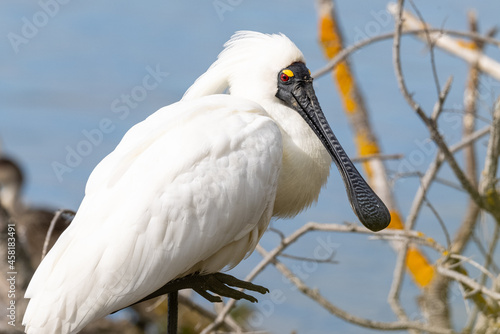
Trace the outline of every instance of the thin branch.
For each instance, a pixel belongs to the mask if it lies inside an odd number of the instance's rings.
[[[405,156],[402,154],[372,154],[368,155],[351,158],[352,161],[356,163],[364,162],[372,160],[398,160],[403,158]]]
[[[383,236],[379,236],[368,238],[373,239],[391,241],[395,241],[399,242],[406,241],[411,241],[412,244],[416,244],[428,247],[440,254],[444,254],[447,252],[447,248],[440,244],[436,242],[433,238],[427,237],[419,232],[416,232],[422,236],[416,237],[407,235],[401,236],[403,237],[397,236],[388,236],[390,235]]]
[[[389,12],[398,19],[399,18],[404,20],[404,29],[422,29],[426,30],[431,34],[432,44],[439,47],[455,56],[459,57],[471,65],[477,64],[480,70],[500,81],[500,64],[493,59],[475,50],[465,48],[455,40],[445,34],[439,32],[431,33],[431,28],[428,24],[423,24],[416,18],[408,12],[405,11],[399,12],[399,8],[394,4],[389,4],[387,7]],[[427,40],[423,34],[415,34],[421,39],[427,42]],[[474,37],[473,40],[477,40]]]
[[[47,231],[43,246],[41,258],[42,261],[48,250],[48,246],[54,229],[60,217],[64,214],[69,213],[74,214],[74,211],[67,209],[59,209],[55,214],[50,223],[48,231]]]
[[[471,238],[474,242],[480,254],[485,257],[485,258],[489,256],[488,253],[489,252],[485,249],[482,241],[478,239],[478,238],[474,233],[471,237]],[[491,258],[492,263],[491,261],[490,265],[493,271],[497,274],[500,272],[500,268],[495,263],[493,258]]]
[[[318,259],[293,255],[288,254],[284,253],[281,253],[280,256],[294,260],[308,262],[316,263],[320,263],[337,264],[338,262],[333,260],[335,253],[332,253],[328,258],[324,259]]]
[[[271,227],[270,228],[269,226],[268,231],[272,232],[276,234],[280,237],[281,240],[285,239],[285,236],[283,232],[278,229]]]
[[[449,149],[443,138],[437,129],[436,124],[432,119],[428,118],[423,110],[410,94],[407,88],[402,72],[400,53],[400,46],[401,34],[403,23],[402,15],[403,13],[403,1],[399,0],[396,19],[396,33],[393,45],[393,54],[395,71],[399,87],[403,95],[407,102],[425,124],[433,140],[441,151],[452,170],[464,189],[468,192],[470,197],[481,207],[485,207],[482,198],[475,187],[471,184],[459,166]]]
[[[316,302],[330,313],[344,320],[357,325],[368,328],[388,331],[397,330],[404,330],[413,329],[425,331],[432,333],[436,333],[449,334],[454,333],[452,330],[430,327],[419,322],[409,321],[385,322],[375,321],[355,316],[335,306],[323,297],[317,289],[311,289],[301,280],[296,276],[282,263],[275,258],[272,258],[272,262],[275,267],[291,282],[304,294]],[[256,249],[264,258],[268,258],[271,255],[259,245],[258,245]]]
[[[500,150],[500,98],[498,98],[494,106],[493,119],[491,125],[490,138],[488,145],[485,162],[485,165],[482,173],[483,177],[480,186],[481,193],[486,197],[486,201],[490,210],[495,211],[494,215],[498,223],[500,223],[500,210],[499,206],[500,202],[499,195],[495,188],[498,180],[496,176],[498,169]]]
[[[408,247],[409,243],[406,239],[401,245],[398,254],[395,266],[393,273],[393,277],[391,287],[387,299],[392,310],[397,315],[399,319],[407,319],[407,316],[403,308],[400,303],[400,299],[399,298],[405,273],[407,255],[408,253]]]
[[[364,227],[353,224],[342,225],[338,224],[325,224],[313,222],[308,222],[288,236],[282,240],[280,244],[271,251],[259,262],[245,278],[244,280],[250,282],[254,280],[256,276],[260,273],[278,256],[289,246],[295,242],[308,232],[313,231],[323,231],[347,233],[353,232],[370,235],[378,237],[397,237],[412,240],[419,240],[423,243],[435,248],[439,251],[442,247],[436,245],[432,239],[427,238],[421,233],[416,231],[398,230],[387,229],[376,233],[368,230]],[[208,334],[222,324],[223,320],[238,301],[231,299],[225,305],[218,315],[214,322],[205,328],[201,334]]]
[[[430,55],[430,59],[433,77],[435,82],[435,87],[437,91],[438,101],[444,101],[444,97],[441,99],[442,93],[440,86],[435,59],[434,48],[434,44],[431,38],[429,31],[422,14],[412,0],[409,0],[410,5],[411,5],[424,28],[424,32],[427,43],[429,47]]]
[[[447,248],[450,249],[451,245],[451,239],[448,231],[444,222],[440,216],[438,212],[429,200],[425,197],[424,201],[425,199],[426,204],[433,213],[436,218],[438,221],[444,233],[447,244]]]
[[[431,183],[435,178],[444,160],[443,154],[438,153],[433,162],[429,166],[421,181],[421,185],[417,191],[412,204],[409,215],[406,220],[406,228],[411,230],[414,226],[424,199],[426,193]],[[450,152],[455,153],[468,145],[484,136],[490,132],[490,126],[486,126],[463,139],[459,142],[450,147]]]
[[[435,105],[431,117],[432,122],[437,122],[437,120],[439,116],[443,110],[443,105],[446,98],[450,90],[452,82],[453,82],[453,78],[451,75],[446,82],[444,87],[443,88],[439,93],[438,100]]]
[[[329,73],[336,65],[346,59],[351,54],[368,45],[381,41],[393,39],[395,36],[395,32],[389,32],[363,40],[357,43],[345,48],[339,53],[323,67],[313,73],[312,78],[318,78]],[[476,39],[500,47],[500,41],[491,37],[486,37],[476,33],[465,32],[453,30],[429,28],[427,29],[409,29],[401,32],[402,35],[417,35],[425,32],[426,30],[430,33],[436,33],[445,34],[472,39]],[[485,73],[490,74],[486,71]]]
[[[460,261],[455,264],[449,266],[451,267],[449,268],[453,268],[460,265],[464,262],[468,263],[479,270],[484,274],[494,281],[495,280],[495,276],[484,267],[475,261],[474,261],[468,257],[462,255],[456,254],[449,254],[450,258],[456,259]]]
[[[484,294],[497,301],[500,301],[500,293],[498,293],[488,289],[474,280],[468,277],[453,270],[451,270],[442,266],[436,266],[439,273],[465,285],[471,288],[471,289],[479,291]]]
[[[489,247],[488,246],[488,251],[485,257],[485,259],[484,268],[488,269],[491,265],[493,261],[493,257],[495,252],[495,250],[498,244],[498,241],[500,237],[500,224],[495,224],[494,227],[494,232],[493,232]],[[483,286],[486,281],[486,274],[483,274],[483,276],[480,281]],[[495,282],[495,279],[493,279],[493,282]]]

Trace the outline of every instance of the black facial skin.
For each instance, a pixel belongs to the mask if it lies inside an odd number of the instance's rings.
[[[320,107],[312,85],[313,80],[305,64],[301,62],[296,62],[279,72],[277,80],[278,89],[276,95],[284,104],[298,112],[315,133],[323,144],[335,163],[343,179],[346,190],[353,210],[363,225],[373,231],[379,231],[385,228],[389,225],[391,219],[389,211],[385,205],[373,191],[363,178],[345,152],[332,131]],[[285,70],[289,70],[293,72],[294,76],[283,75]]]

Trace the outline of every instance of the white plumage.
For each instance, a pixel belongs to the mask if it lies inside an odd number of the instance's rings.
[[[31,299],[23,321],[27,333],[76,333],[90,322],[139,300],[173,279],[195,272],[212,273],[237,264],[254,249],[273,216],[293,216],[316,200],[329,172],[331,158],[315,134],[299,114],[278,100],[276,82],[279,71],[295,62],[304,62],[302,54],[290,40],[282,35],[267,35],[251,32],[238,32],[228,43],[216,62],[189,89],[181,101],[161,109],[129,130],[115,150],[96,167],[88,181],[84,198],[74,220],[36,270],[25,296]],[[230,94],[219,94],[228,89]]]

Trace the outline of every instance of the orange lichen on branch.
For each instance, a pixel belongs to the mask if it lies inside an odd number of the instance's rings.
[[[379,154],[381,151],[369,124],[368,115],[355,79],[352,73],[349,62],[345,60],[337,64],[332,73],[346,113],[354,130],[356,146],[360,156]],[[318,11],[319,15],[319,41],[327,59],[333,59],[343,48],[343,42],[340,28],[335,16],[333,2],[319,1]],[[394,199],[387,182],[379,182],[384,178],[388,178],[385,169],[378,161],[368,161],[362,163],[369,183],[378,185],[381,194],[386,195],[383,199],[390,211],[392,221],[387,228],[404,230],[404,223],[396,208]],[[406,264],[417,285],[424,287],[428,285],[434,275],[434,269],[421,251],[416,247],[410,246],[406,260]]]
[[[388,227],[386,228],[391,229],[402,230],[404,229],[404,225],[400,215],[399,212],[395,211],[390,211],[391,219],[391,221]]]
[[[458,40],[457,39],[457,44],[462,47],[466,49],[470,49],[475,50],[477,49],[477,46],[475,42],[474,41]]]
[[[417,285],[421,287],[425,287],[429,285],[435,274],[435,270],[433,266],[429,262],[419,249],[415,247],[409,247],[407,254],[406,261],[406,266],[412,275],[413,278]]]
[[[325,12],[320,18],[320,24],[319,28],[320,34],[319,39],[324,51],[327,58],[330,59],[334,57],[342,48],[342,44],[339,36],[336,32],[336,25],[332,16]]]
[[[358,152],[360,156],[367,156],[376,154],[380,153],[379,147],[378,147],[377,143],[373,141],[371,136],[367,133],[363,131],[359,131],[355,137],[355,141]],[[373,178],[373,172],[370,166],[370,161],[365,161],[367,162],[363,162],[363,166],[369,180]]]
[[[354,80],[347,62],[345,61],[339,63],[333,73],[335,77],[344,105],[345,110],[348,112],[355,112],[359,107],[355,97],[354,84]],[[325,13],[320,19],[320,25],[319,29],[320,33],[319,39],[326,57],[330,60],[332,58],[340,52],[342,48],[342,41],[339,33],[336,29],[336,24],[333,17]]]
[[[348,66],[346,62],[341,62],[337,67],[334,74],[336,78],[336,82],[338,83],[338,87],[343,98],[344,107],[347,112],[352,113],[358,111],[358,103],[354,97],[353,90],[353,79]]]

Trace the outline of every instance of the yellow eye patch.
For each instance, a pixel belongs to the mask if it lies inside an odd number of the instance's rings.
[[[292,77],[294,76],[294,74],[291,70],[287,69],[286,69],[281,72],[287,75],[287,76]]]

